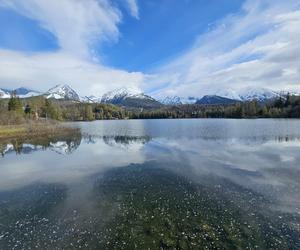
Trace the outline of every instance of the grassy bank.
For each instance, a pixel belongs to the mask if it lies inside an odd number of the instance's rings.
[[[61,135],[67,135],[75,133],[79,132],[78,131],[78,129],[69,127],[64,125],[60,123],[47,121],[43,122],[36,122],[30,121],[30,122],[18,125],[10,125],[0,126],[0,140],[12,139],[15,138],[30,139],[38,137],[45,137],[50,138],[54,136]]]

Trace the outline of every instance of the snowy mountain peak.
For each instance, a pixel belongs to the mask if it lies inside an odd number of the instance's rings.
[[[111,91],[108,92],[102,96],[101,102],[108,102],[115,101],[128,98],[147,99],[151,99],[151,98],[140,91],[136,89],[124,87],[122,88],[121,88]]]
[[[241,100],[246,101],[255,100],[260,101],[264,101],[266,100],[275,98],[279,96],[279,94],[278,93],[268,89],[264,88],[247,88],[241,91],[240,92],[240,96]]]
[[[75,100],[78,101],[80,100],[79,96],[69,85],[65,84],[60,84],[62,85],[57,85],[54,87],[48,90],[45,94],[48,99],[50,98],[59,99]]]
[[[128,88],[121,88],[113,91],[108,92],[102,96],[101,101],[103,103],[108,103],[126,107],[145,108],[152,108],[161,107],[162,104],[150,96],[147,95],[136,89]]]

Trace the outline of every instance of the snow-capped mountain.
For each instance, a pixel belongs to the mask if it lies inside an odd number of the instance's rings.
[[[0,99],[3,98],[1,99],[10,98],[11,94],[6,90],[2,89],[0,89]]]
[[[95,95],[81,97],[68,85],[64,85],[57,85],[44,93],[33,90],[23,87],[18,88],[14,90],[2,89],[0,87],[0,99],[10,98],[11,94],[14,93],[21,98],[25,98],[42,95],[48,98],[78,101],[85,103],[109,103],[122,106],[137,108],[157,108],[163,105],[174,105],[202,103],[210,103],[217,102],[214,104],[222,104],[222,99],[226,105],[232,101],[228,100],[241,101],[250,101],[255,100],[262,102],[282,96],[286,95],[288,92],[277,92],[264,88],[246,88],[241,90],[225,89],[203,93],[196,96],[168,96],[159,98],[160,102],[150,96],[136,89],[123,87],[106,93],[102,96],[93,96]],[[297,93],[289,93],[292,95],[300,95]]]
[[[0,89],[0,98],[10,98],[11,94],[13,93],[17,95],[18,97],[22,98],[26,98],[30,97],[37,96],[41,95],[41,93],[37,91],[29,89],[24,87],[19,87],[21,88],[13,89],[15,90]]]
[[[121,106],[124,106],[138,108],[153,108],[160,107],[162,104],[153,98],[135,89],[127,88],[121,88],[113,91],[108,92],[102,96],[101,101],[103,103],[109,103]]]
[[[121,88],[111,91],[110,91],[103,95],[101,99],[101,102],[106,103],[112,103],[129,98],[146,99],[154,99],[151,97],[146,95],[140,91],[135,89],[129,88],[123,87],[125,88]]]
[[[25,98],[37,96],[41,95],[41,93],[37,91],[29,89],[24,87],[19,87],[21,88],[18,88],[12,91],[16,92],[14,93],[21,98]]]
[[[199,104],[204,103],[202,104],[207,104],[211,103],[220,104],[224,103],[225,104],[231,103],[233,101],[249,101],[256,100],[260,102],[263,102],[280,96],[280,94],[274,91],[269,90],[264,88],[248,88],[237,91],[230,89],[223,89],[212,92],[204,95],[200,95],[197,97],[188,97],[168,96],[163,99],[161,99],[161,103],[168,105],[192,104],[198,103]]]
[[[248,88],[241,91],[240,91],[239,95],[242,101],[247,101],[256,100],[261,102],[266,101],[266,100],[275,98],[280,96],[280,94],[271,90],[270,90],[263,88]]]
[[[100,98],[95,96],[86,96],[79,99],[83,102],[88,103],[106,103],[129,107],[134,108],[151,108],[160,107],[162,104],[150,96],[147,95],[138,90],[124,87],[125,88],[120,88],[106,93],[101,97]]]
[[[278,97],[279,97],[280,94],[274,91],[264,88],[246,88],[241,90],[237,91],[229,89],[224,90],[220,90],[215,93],[215,95],[230,99],[242,101],[250,101],[255,100],[261,102]]]
[[[21,95],[17,95],[21,98],[28,98],[38,96],[42,95],[41,94],[40,92],[32,91],[30,92],[28,92],[27,94]]]
[[[68,85],[66,84],[62,85],[57,85],[54,87],[48,90],[45,94],[46,98],[62,99],[79,101],[80,99],[79,95]]]
[[[124,87],[125,88],[121,88],[105,93],[102,97],[90,96],[85,96],[80,98],[80,101],[87,103],[107,103],[119,105],[124,106],[141,107],[149,105],[160,105],[160,103],[153,98],[145,94],[138,90]]]

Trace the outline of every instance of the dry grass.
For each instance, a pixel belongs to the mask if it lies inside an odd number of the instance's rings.
[[[46,137],[52,137],[56,135],[69,135],[78,132],[78,129],[65,126],[59,123],[49,122],[30,122],[24,124],[18,125],[14,125],[0,126],[0,140],[16,138],[20,138],[29,139],[37,137],[45,136]]]

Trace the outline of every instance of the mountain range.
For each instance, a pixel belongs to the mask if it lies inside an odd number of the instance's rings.
[[[158,100],[138,90],[129,88],[121,88],[108,92],[101,96],[81,96],[73,89],[69,85],[66,84],[62,85],[57,85],[45,92],[44,93],[23,87],[14,90],[2,89],[0,87],[0,99],[9,98],[14,93],[21,98],[25,98],[42,95],[49,99],[70,100],[78,102],[93,103],[108,103],[126,107],[141,108],[157,108],[163,105],[201,104],[208,105],[227,104],[255,100],[262,102],[279,97],[281,93],[263,88],[249,88],[239,91],[229,90],[231,89],[217,91],[210,95],[182,97],[176,96],[167,96],[162,99]]]
[[[0,88],[0,98],[10,98],[10,96],[14,93],[21,98],[27,98],[35,96],[38,96],[42,94],[41,92],[37,91],[22,87],[18,88],[13,90],[3,89]]]
[[[168,105],[194,104],[230,104],[236,102],[242,102],[255,100],[259,102],[262,102],[279,97],[283,93],[274,91],[264,88],[246,88],[239,91],[235,91],[230,89],[224,90],[219,90],[211,94],[197,97],[192,97],[184,98],[177,96],[169,96],[164,98],[160,100],[163,104]]]

